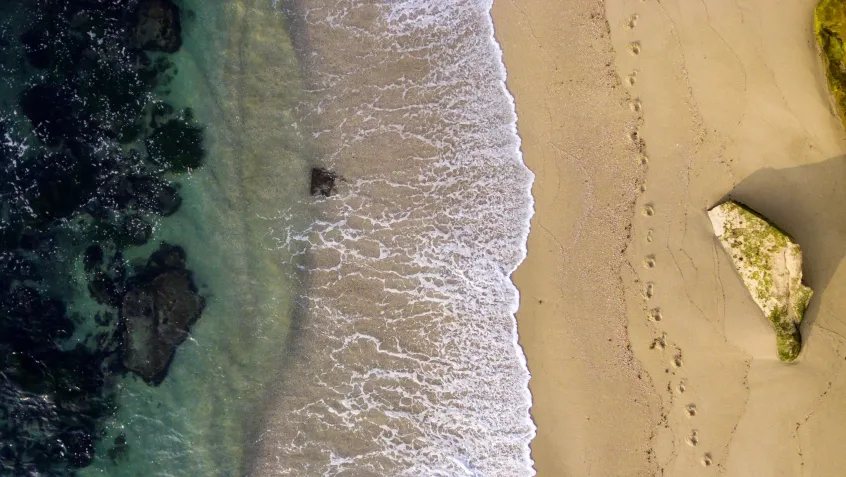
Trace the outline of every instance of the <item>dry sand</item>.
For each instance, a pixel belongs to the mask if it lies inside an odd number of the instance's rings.
[[[495,0],[493,15],[509,76],[507,85],[515,97],[525,160],[538,176],[533,190],[537,202],[527,258],[514,277],[523,297],[517,323],[529,366],[538,434],[532,449],[539,476],[725,475],[730,476],[841,476],[846,465],[846,377],[844,359],[846,269],[840,266],[846,249],[846,134],[832,113],[812,34],[813,0],[775,2],[764,0],[609,0],[605,1]],[[794,236],[805,252],[805,278],[816,293],[802,326],[804,350],[794,365],[777,361],[772,327],[758,310],[713,235],[705,210],[728,196],[752,206]],[[640,165],[637,149],[643,150],[646,164]]]

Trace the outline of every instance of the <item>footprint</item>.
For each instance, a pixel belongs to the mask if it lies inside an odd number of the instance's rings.
[[[656,266],[656,262],[654,256],[650,255],[645,258],[643,262],[644,267],[648,269],[652,269]]]
[[[662,320],[662,314],[660,308],[654,308],[648,311],[647,315],[648,319],[653,322],[658,322]]]
[[[677,388],[677,390],[679,394],[683,394],[686,390],[686,384],[684,380],[681,380],[678,385]]]
[[[633,41],[635,42],[630,42],[628,46],[628,49],[631,55],[636,56],[640,54],[641,50],[641,46],[639,41]]]
[[[650,345],[650,349],[656,349],[663,350],[666,346],[666,344],[665,335],[663,335],[659,338],[655,338]]]
[[[682,359],[680,352],[674,356],[674,357],[672,361],[672,365],[677,368],[681,368],[683,364]]]
[[[654,208],[651,204],[648,204],[643,207],[642,212],[643,215],[649,217],[654,216],[655,213]]]
[[[629,106],[631,110],[632,111],[636,113],[640,113],[642,109],[642,105],[640,100],[639,99],[635,99],[630,102]]]
[[[638,154],[637,159],[638,163],[643,166],[645,166],[649,163],[648,158],[645,154],[640,153],[642,154]]]
[[[652,298],[654,294],[654,283],[652,282],[647,282],[645,286],[644,293],[645,298],[648,299]]]
[[[647,188],[645,184],[641,184],[639,188],[639,190],[641,193],[645,193],[647,189]]]
[[[701,462],[702,466],[706,467],[710,467],[712,464],[712,457],[710,453],[705,453],[702,458],[700,462]]]
[[[630,29],[634,29],[636,26],[637,22],[639,18],[637,14],[633,14],[627,19],[626,23],[626,27]]]
[[[636,144],[640,144],[641,140],[639,133],[636,129],[635,131],[632,131],[629,135],[630,140]]]
[[[692,430],[686,440],[687,444],[693,447],[697,446],[699,441],[698,440],[698,433],[696,430]]]
[[[652,230],[648,230],[646,236],[646,241],[650,243],[653,241],[653,232]],[[652,261],[654,262],[654,260]],[[654,263],[653,264],[654,267]]]
[[[627,86],[632,87],[636,84],[636,72],[633,72],[633,73],[627,76],[624,81]]]
[[[687,405],[685,410],[688,417],[695,417],[697,413],[697,410],[696,405],[692,403]]]

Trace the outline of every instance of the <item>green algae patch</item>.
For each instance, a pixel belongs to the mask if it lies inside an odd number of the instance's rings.
[[[844,46],[844,38],[846,38],[846,0],[820,0],[815,10],[814,29],[825,67],[828,85],[839,116],[842,122],[846,127],[846,64],[844,60],[846,53]]]
[[[802,253],[800,247],[785,233],[762,216],[737,202],[729,201],[713,208],[708,213],[716,234],[757,305],[773,325],[776,333],[777,354],[780,360],[790,362],[797,358],[801,350],[801,340],[799,326],[813,294],[812,290],[802,283]]]
[[[773,324],[776,334],[777,353],[780,360],[789,362],[795,360],[798,356],[801,350],[801,337],[798,328],[798,324],[789,317],[786,307],[780,307],[772,311],[768,317],[770,322]]]

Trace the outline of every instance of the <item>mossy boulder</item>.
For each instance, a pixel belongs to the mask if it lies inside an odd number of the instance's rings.
[[[802,253],[800,248],[790,237],[757,213],[739,203],[729,201],[713,208],[708,213],[718,239],[730,256],[735,267],[756,303],[775,328],[778,356],[783,361],[794,361],[801,350],[800,324],[813,292],[802,283]]]
[[[846,0],[820,0],[815,10],[814,29],[825,67],[828,84],[833,98],[834,105],[841,120],[846,127],[846,69],[844,41],[846,37]]]

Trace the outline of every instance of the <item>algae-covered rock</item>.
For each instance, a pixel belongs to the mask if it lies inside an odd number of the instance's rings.
[[[846,38],[846,0],[820,0],[815,10],[814,28],[825,66],[828,83],[838,115],[846,127],[846,70],[844,42]]]
[[[730,201],[712,208],[708,213],[717,237],[730,256],[745,285],[749,290],[754,300],[775,327],[778,355],[782,361],[793,361],[799,354],[801,347],[799,326],[812,295],[812,290],[802,283],[802,253],[800,247],[792,241],[790,237],[755,212],[738,203]]]

